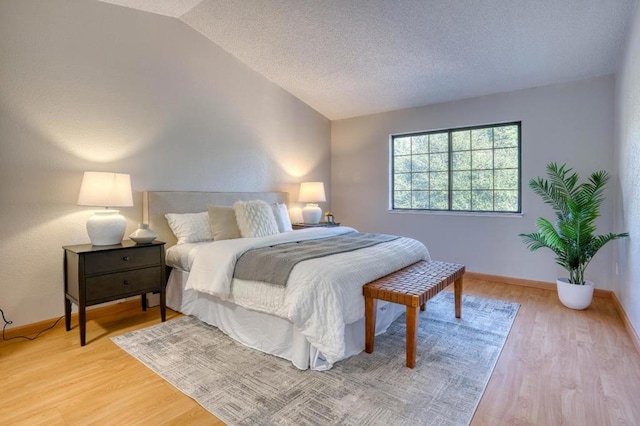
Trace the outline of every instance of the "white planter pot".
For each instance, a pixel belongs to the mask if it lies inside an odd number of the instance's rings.
[[[567,307],[572,309],[581,310],[585,309],[590,306],[593,297],[594,283],[586,280],[584,285],[577,285],[568,282],[568,279],[564,278],[559,278],[557,281],[557,289],[559,298],[562,304]]]

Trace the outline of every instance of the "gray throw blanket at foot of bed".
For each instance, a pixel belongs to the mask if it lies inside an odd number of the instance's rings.
[[[281,244],[249,250],[240,256],[235,265],[234,278],[245,280],[266,282],[282,286],[286,286],[290,272],[296,264],[302,261],[357,250],[400,238],[390,235],[352,232],[347,234],[314,240],[308,240]]]

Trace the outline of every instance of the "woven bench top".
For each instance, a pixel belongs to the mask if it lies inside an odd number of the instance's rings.
[[[465,269],[464,265],[438,261],[421,261],[402,269],[363,286],[363,296],[388,301],[414,307],[421,305],[464,275]]]

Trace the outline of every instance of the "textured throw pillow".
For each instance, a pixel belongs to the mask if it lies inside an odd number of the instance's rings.
[[[233,207],[235,212],[237,223],[240,230],[241,236],[246,238],[267,236],[280,233],[271,206],[265,202],[260,200],[244,202],[240,201],[235,203]]]
[[[208,210],[209,220],[214,241],[240,238],[241,234],[237,224],[236,217],[233,207],[208,205]]]
[[[208,212],[202,212],[200,213],[186,213],[182,214],[168,213],[164,215],[167,220],[170,228],[177,239],[177,244],[207,241],[213,240],[213,236],[209,222]]]
[[[279,233],[285,232],[292,231],[292,227],[291,222],[286,204],[277,203],[272,205],[272,209],[278,226]]]

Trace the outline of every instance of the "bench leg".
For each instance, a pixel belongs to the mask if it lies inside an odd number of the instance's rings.
[[[372,297],[365,297],[365,353],[372,353],[374,349],[375,330],[376,318],[376,310],[377,300]]]
[[[415,365],[417,336],[418,316],[418,307],[407,306],[406,309],[406,366],[413,369]]]
[[[420,305],[420,311],[425,311],[426,309],[426,303],[424,303]]]
[[[463,277],[461,277],[455,281],[454,286],[455,311],[455,317],[460,319],[461,315],[461,301],[463,282]]]

